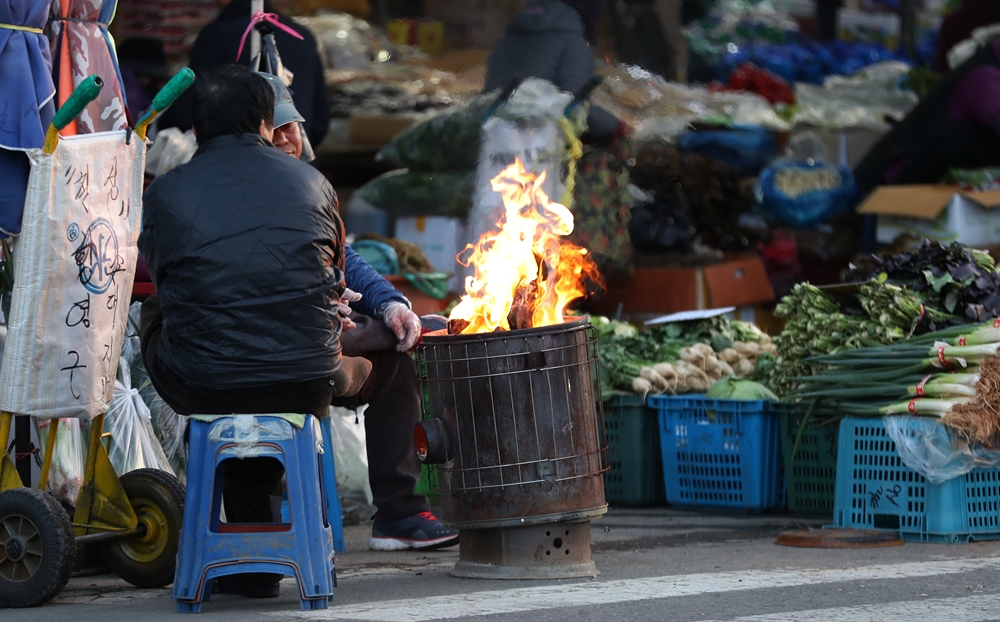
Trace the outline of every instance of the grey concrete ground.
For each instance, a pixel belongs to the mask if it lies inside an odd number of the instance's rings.
[[[850,550],[795,549],[774,545],[776,534],[794,520],[786,516],[738,516],[670,511],[666,509],[618,510],[593,524],[593,556],[602,574],[596,579],[541,582],[465,580],[448,574],[458,556],[458,551],[377,553],[367,550],[368,527],[348,527],[348,552],[337,557],[339,588],[329,610],[300,613],[294,582],[285,581],[279,599],[253,600],[216,594],[205,606],[199,619],[244,622],[260,620],[381,620],[405,622],[441,619],[526,621],[571,620],[685,621],[700,620],[771,622],[785,621],[884,622],[1000,620],[1000,542],[947,545],[911,543],[898,548]],[[110,576],[75,578],[56,600],[40,609],[0,611],[0,621],[143,622],[181,619],[168,590],[137,590]]]

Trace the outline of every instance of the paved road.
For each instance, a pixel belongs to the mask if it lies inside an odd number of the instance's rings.
[[[217,595],[205,606],[199,619],[232,622],[295,620],[373,620],[391,622],[420,622],[432,620],[508,621],[613,620],[641,621],[822,622],[963,622],[1000,621],[1000,541],[957,545],[911,544],[891,549],[823,550],[786,548],[773,544],[776,533],[793,520],[783,516],[747,517],[677,512],[665,510],[616,510],[594,524],[593,556],[602,574],[597,579],[542,582],[463,580],[448,575],[458,551],[390,553],[367,552],[367,529],[360,527],[348,528],[348,552],[337,557],[339,583],[334,604],[327,611],[299,612],[294,582],[285,582],[279,599],[260,601]],[[114,577],[76,578],[53,603],[35,610],[2,610],[0,621],[145,622],[180,619],[167,590],[134,590]]]

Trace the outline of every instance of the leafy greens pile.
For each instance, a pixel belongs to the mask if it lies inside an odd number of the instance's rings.
[[[937,310],[957,317],[941,322],[928,319],[917,328],[916,335],[953,325],[983,321],[1000,316],[1000,275],[991,256],[984,251],[975,250],[958,243],[947,246],[929,240],[925,240],[913,250],[888,257],[870,256],[851,269],[846,276],[848,281],[865,281],[882,277],[889,283],[903,287],[918,295],[924,304]]]
[[[597,333],[603,374],[612,389],[643,393],[672,393],[705,392],[723,376],[734,375],[766,382],[774,361],[774,348],[769,337],[752,324],[729,320],[722,315],[711,319],[670,323],[640,332],[632,325],[599,317],[589,318]]]

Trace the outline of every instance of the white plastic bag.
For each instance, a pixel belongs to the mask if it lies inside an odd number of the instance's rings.
[[[110,433],[109,456],[116,473],[120,476],[131,471],[144,468],[153,468],[175,474],[157,439],[151,423],[150,411],[140,396],[138,390],[132,387],[130,368],[127,362],[123,359],[118,363],[122,380],[115,380],[113,396],[105,418],[104,432]]]
[[[63,419],[58,421],[58,428],[48,480],[48,491],[59,501],[68,505],[75,506],[84,477],[88,430],[89,425],[79,419]],[[36,420],[39,441],[43,447],[47,447],[48,434],[53,424],[52,420]]]
[[[924,476],[932,484],[940,484],[946,481],[966,474],[978,467],[992,467],[1000,465],[1000,450],[991,450],[978,445],[971,445],[959,438],[940,422],[930,418],[904,415],[906,416],[883,416],[883,423],[888,435],[896,445],[898,454],[905,465]]]
[[[343,408],[331,407],[327,418],[321,421],[321,425],[330,425],[332,446],[329,450],[333,452],[337,483],[337,489],[341,501],[344,524],[357,524],[368,521],[374,514],[373,497],[369,481],[364,416],[365,405],[357,411]]]
[[[197,143],[193,131],[182,132],[176,128],[168,128],[158,132],[152,145],[149,149],[146,157],[145,172],[155,177],[162,175],[180,165],[190,161],[197,149]]]
[[[156,392],[154,387],[147,380],[145,386],[139,388],[140,395],[148,407],[155,436],[176,476],[183,483],[186,479],[186,457],[183,441],[188,419],[176,413]]]
[[[476,175],[476,187],[466,229],[466,244],[473,244],[488,232],[496,230],[498,221],[504,212],[500,194],[493,190],[491,181],[519,158],[524,164],[527,171],[537,174],[546,173],[543,189],[552,200],[561,201],[565,186],[561,177],[566,148],[566,137],[559,123],[566,106],[572,101],[572,96],[559,90],[552,84],[537,78],[524,81],[495,115],[485,122],[482,129],[482,141]],[[473,268],[465,268],[464,276],[473,275]]]

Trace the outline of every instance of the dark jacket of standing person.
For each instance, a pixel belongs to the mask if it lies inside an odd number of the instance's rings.
[[[200,148],[192,160],[155,179],[144,195],[143,228],[138,241],[159,296],[164,321],[158,354],[160,362],[188,382],[204,386],[225,388],[307,381],[330,376],[341,367],[339,299],[344,290],[344,232],[332,186],[316,169],[279,151],[248,122],[241,121],[247,112],[235,107],[231,115],[209,122],[194,118]],[[268,95],[266,123],[272,123],[273,93],[264,79],[234,65],[230,71],[247,73]],[[221,87],[201,84],[194,98],[200,109],[208,107],[201,103]],[[225,92],[232,101],[247,101],[248,97]]]
[[[316,148],[320,145],[328,130],[330,114],[326,91],[323,66],[317,50],[317,42],[309,30],[284,16],[279,16],[279,21],[302,35],[303,39],[299,40],[280,29],[273,28],[275,40],[282,62],[293,74],[292,90],[295,107],[305,119],[305,129],[311,144]],[[198,75],[222,65],[235,62],[248,66],[251,60],[249,35],[239,60],[237,56],[241,39],[250,21],[252,0],[232,0],[223,8],[218,16],[201,30],[191,51],[189,65]],[[168,115],[180,129],[188,129],[190,125],[190,106],[178,101],[174,115]],[[264,12],[273,13],[274,9],[269,0],[264,0]]]
[[[880,184],[906,184],[937,183],[950,168],[980,168],[1000,164],[1000,39],[980,49],[967,61],[945,76],[914,109],[874,146],[856,168],[854,174],[863,197]]]
[[[1000,23],[1000,0],[965,0],[962,6],[944,18],[940,28],[936,45],[933,69],[941,74],[949,71],[947,56],[948,52],[957,44],[971,37],[972,32],[980,27]]]
[[[509,23],[505,36],[495,46],[488,61],[484,92],[508,88],[515,80],[533,77],[550,81],[563,91],[578,94],[593,76],[596,63],[593,49],[588,41],[605,4],[599,0],[535,0]],[[619,128],[619,120],[603,109],[593,105],[588,119],[589,132],[595,141],[610,140]]]

